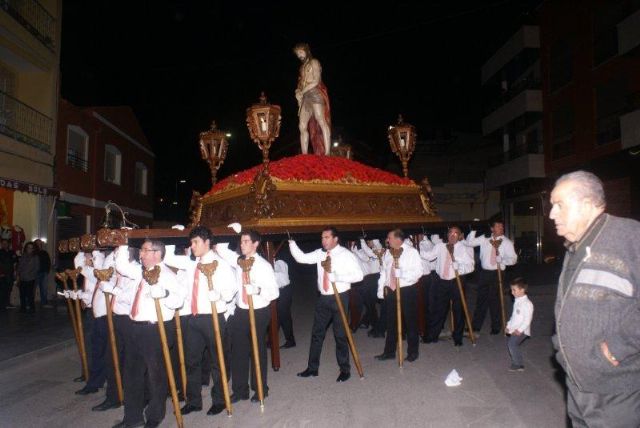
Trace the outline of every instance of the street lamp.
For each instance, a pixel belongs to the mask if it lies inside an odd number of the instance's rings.
[[[398,124],[394,126],[390,126],[388,130],[388,136],[391,148],[394,154],[398,156],[402,164],[404,177],[408,177],[408,168],[407,164],[411,157],[415,148],[415,142],[416,136],[415,127],[412,125],[404,123],[402,115],[399,115],[398,120]]]
[[[212,185],[215,185],[217,178],[217,173],[220,167],[223,163],[226,157],[228,145],[227,139],[231,134],[217,129],[216,122],[213,120],[210,131],[201,132],[199,142],[201,155],[203,160],[207,161],[210,168]]]
[[[268,104],[264,92],[262,92],[258,104],[254,104],[246,110],[246,121],[251,139],[256,143],[261,150],[263,155],[263,162],[266,168],[269,162],[269,150],[272,143],[279,135],[281,120],[281,110],[280,106]]]

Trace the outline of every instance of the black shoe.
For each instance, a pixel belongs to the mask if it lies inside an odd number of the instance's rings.
[[[123,421],[120,422],[112,427],[113,428],[140,428],[145,427],[145,422],[143,421],[137,423],[132,425],[128,425]]]
[[[157,428],[160,424],[159,422],[147,421],[144,426],[144,428]]]
[[[308,368],[304,370],[304,371],[297,374],[298,377],[304,377],[302,378],[311,377],[317,377],[318,375],[318,371],[316,370],[311,370]]]
[[[350,327],[351,332],[354,333],[358,330],[358,329],[357,325],[356,327]]]
[[[233,393],[230,398],[231,403],[236,403],[242,400],[242,401],[250,399],[248,393],[246,396],[244,395],[241,396],[237,394]]]
[[[296,346],[296,342],[294,341],[286,341],[281,347],[281,349],[286,349],[291,348]]]
[[[417,359],[419,355],[418,353],[409,353],[405,360],[409,362],[413,362],[413,361],[417,360]]]
[[[97,388],[89,388],[85,386],[85,387],[75,392],[75,394],[80,395],[86,395],[98,392],[99,389]]]
[[[438,338],[426,338],[422,341],[427,344],[436,343],[438,342]]]
[[[381,361],[386,360],[390,360],[395,359],[395,354],[393,353],[384,353],[373,357],[376,359]]]
[[[251,398],[250,400],[252,403],[256,403],[260,401],[258,397],[257,391]],[[265,392],[264,395],[263,399],[266,399],[268,396],[268,392]]]
[[[122,405],[118,402],[117,402],[105,400],[105,401],[98,405],[95,406],[90,410],[95,411],[104,411],[118,408]]]
[[[226,408],[224,404],[215,404],[211,406],[211,408],[207,411],[207,415],[216,415],[222,412]]]
[[[85,382],[85,377],[82,375],[73,379],[73,382]]]
[[[454,346],[457,347],[461,347],[463,345],[462,341],[454,341]]]
[[[202,406],[196,406],[189,404],[187,404],[181,408],[181,413],[182,415],[186,415],[193,412],[197,412],[202,410]]]
[[[498,335],[500,332],[500,330],[498,329],[491,329],[490,334],[491,335]]]
[[[350,379],[350,373],[343,372],[341,371],[337,379],[336,378],[336,382],[345,382]]]

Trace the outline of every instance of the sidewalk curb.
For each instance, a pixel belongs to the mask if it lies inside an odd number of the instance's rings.
[[[0,373],[4,371],[12,369],[19,365],[22,366],[26,363],[35,362],[47,358],[56,353],[61,352],[71,347],[75,347],[76,343],[75,339],[69,339],[46,347],[10,358],[0,362]]]

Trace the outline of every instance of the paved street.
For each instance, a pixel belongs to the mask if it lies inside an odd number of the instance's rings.
[[[507,372],[509,362],[504,338],[482,334],[474,348],[466,339],[463,348],[456,350],[449,339],[435,344],[420,344],[420,359],[399,369],[395,361],[378,362],[372,358],[383,350],[383,339],[368,338],[364,329],[355,334],[366,377],[360,381],[353,366],[351,380],[344,384],[335,383],[338,372],[332,333],[328,332],[322,358],[319,378],[299,379],[294,375],[305,368],[310,337],[314,286],[298,280],[294,297],[294,325],[298,346],[281,352],[282,367],[279,372],[269,371],[269,396],[266,400],[265,412],[261,414],[258,406],[245,401],[236,404],[232,419],[222,415],[207,417],[204,411],[184,417],[186,427],[362,427],[366,426],[477,427],[564,427],[566,423],[565,402],[558,372],[553,363],[550,336],[552,329],[552,310],[555,288],[547,283],[531,286],[530,296],[536,307],[531,338],[524,345],[526,371],[522,373]],[[26,354],[12,358],[3,353],[0,374],[0,413],[3,427],[109,427],[121,419],[122,409],[99,413],[89,409],[103,400],[104,391],[83,398],[72,393],[82,385],[70,381],[81,372],[76,346],[61,334],[57,344],[47,344],[47,351],[26,349]],[[69,333],[65,307],[60,305],[55,315],[44,322]],[[445,376],[455,367],[464,379],[461,386],[450,388],[444,385]],[[169,399],[163,427],[176,426]],[[205,412],[210,404],[207,390],[203,389]],[[27,336],[22,342],[33,342]]]

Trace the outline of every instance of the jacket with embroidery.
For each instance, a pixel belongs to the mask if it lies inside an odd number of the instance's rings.
[[[634,220],[602,214],[593,223],[580,241],[568,246],[559,283],[555,307],[556,333],[553,338],[557,359],[569,377],[581,391],[604,393],[611,393],[637,391],[640,387],[640,299],[638,288],[640,281],[640,223]],[[602,342],[606,342],[612,355],[620,362],[616,368],[606,359],[601,350]]]

